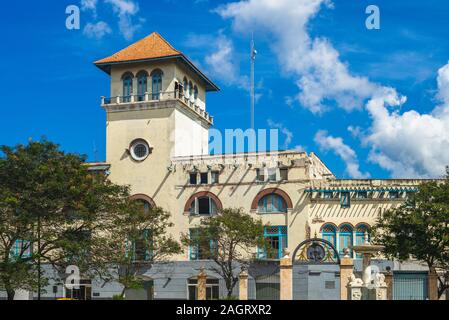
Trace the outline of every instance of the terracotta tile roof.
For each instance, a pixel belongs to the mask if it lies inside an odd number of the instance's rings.
[[[171,57],[178,59],[185,63],[188,67],[200,76],[206,83],[206,91],[220,91],[219,87],[216,85],[205,75],[181,52],[172,47],[159,33],[153,32],[152,34],[120,51],[106,58],[94,62],[95,65],[110,75],[112,64],[129,63],[136,61],[141,61]]]
[[[153,32],[153,33],[141,40],[118,52],[106,58],[94,62],[95,65],[114,63],[160,58],[172,56],[178,56],[183,54],[174,48],[157,32]]]

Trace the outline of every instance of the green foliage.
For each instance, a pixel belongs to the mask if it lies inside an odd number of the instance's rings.
[[[402,261],[412,258],[426,262],[430,270],[435,271],[437,268],[443,276],[440,279],[440,294],[446,286],[445,276],[449,270],[449,176],[443,181],[435,181],[423,183],[419,188],[419,192],[410,196],[406,203],[397,208],[392,209],[388,211],[383,215],[374,228],[374,239],[377,243],[385,245],[385,252],[387,256],[398,259]]]
[[[182,242],[184,245],[197,247],[202,252],[209,252],[210,259],[215,262],[215,266],[211,267],[211,270],[222,276],[225,281],[228,293],[228,297],[232,297],[232,292],[238,281],[238,276],[237,272],[242,268],[247,268],[253,258],[256,254],[257,247],[265,247],[265,241],[263,237],[264,225],[261,220],[257,220],[252,217],[241,209],[224,209],[221,213],[203,219],[196,232],[196,236],[191,239],[189,234],[182,235]]]
[[[122,204],[120,210],[110,220],[110,230],[114,230],[108,238],[105,260],[119,266],[118,275],[118,280],[123,286],[122,296],[127,289],[141,289],[145,280],[141,274],[148,269],[156,262],[162,262],[167,260],[171,256],[182,252],[181,245],[171,237],[167,235],[167,229],[174,225],[170,220],[171,214],[158,207],[152,208],[144,208],[142,203],[138,201],[133,201],[126,199]]]
[[[169,222],[169,214],[159,209],[144,213],[137,203],[130,201],[129,186],[119,186],[110,182],[105,175],[89,172],[83,156],[63,152],[53,143],[44,140],[14,147],[0,146],[0,286],[7,291],[9,300],[13,298],[15,289],[36,289],[40,264],[51,264],[63,273],[68,265],[76,265],[85,277],[97,276],[107,281],[115,277],[114,265],[135,264],[130,255],[125,255],[125,242],[137,240],[143,230],[151,230],[152,238],[150,250],[154,253],[150,262],[163,258],[169,254],[180,250],[180,245],[165,235],[166,228],[172,226]],[[32,244],[32,256],[25,255],[28,248],[24,248],[15,256],[10,254],[16,240],[25,240]],[[128,275],[123,280],[130,287],[136,286],[136,279]],[[47,279],[41,278],[41,287]]]

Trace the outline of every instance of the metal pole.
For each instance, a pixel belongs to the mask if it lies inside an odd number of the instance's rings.
[[[251,47],[251,86],[250,90],[251,102],[251,129],[255,130],[255,63],[256,53],[254,41],[254,37],[252,34]]]

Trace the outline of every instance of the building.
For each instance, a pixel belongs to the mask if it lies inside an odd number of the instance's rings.
[[[278,286],[279,260],[285,252],[292,252],[305,239],[317,237],[330,241],[342,256],[345,249],[366,241],[370,228],[385,210],[400,205],[410,193],[415,192],[422,180],[339,180],[315,154],[295,151],[209,155],[208,133],[215,120],[207,111],[207,95],[216,93],[220,89],[182,53],[174,48],[156,32],[105,59],[94,63],[110,77],[110,97],[101,97],[101,106],[106,112],[107,147],[106,162],[93,165],[94,170],[108,170],[113,183],[131,185],[134,199],[143,201],[152,206],[160,206],[171,213],[174,226],[170,231],[175,238],[194,229],[204,216],[216,214],[223,208],[241,208],[270,225],[264,232],[276,252],[268,258],[262,250],[258,254],[259,263],[250,272],[250,299],[274,298],[266,289]],[[196,278],[200,269],[210,263],[194,248],[185,248],[184,253],[173,258],[171,263],[154,267],[146,272],[147,284],[146,297],[153,299],[194,299],[196,292]],[[319,270],[319,276],[298,278],[304,288],[313,288],[309,292],[295,291],[295,298],[337,299],[340,290],[335,279],[339,277],[338,267],[326,266],[327,270]],[[84,298],[110,298],[121,291],[117,284],[103,288],[88,281],[80,295]],[[208,270],[208,298],[218,298],[224,294],[223,280]],[[383,270],[402,268],[392,263],[383,262]],[[316,272],[313,268],[306,268],[304,274],[310,275]],[[55,288],[59,295],[68,293],[62,287]],[[356,260],[357,254],[349,252]]]

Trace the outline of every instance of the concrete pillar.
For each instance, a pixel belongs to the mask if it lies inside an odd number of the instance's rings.
[[[385,282],[387,285],[387,300],[393,300],[393,276],[392,272],[389,272],[384,274],[385,276]]]
[[[203,269],[203,267],[198,275],[197,284],[198,300],[206,300],[206,284],[207,276]]]
[[[349,257],[343,257],[340,262],[340,291],[341,289],[340,298],[342,300],[348,300],[349,298],[349,287],[348,285],[350,281],[351,275],[353,274],[354,264],[353,259]]]
[[[239,276],[239,300],[248,300],[248,274],[246,270],[245,270],[241,272]]]
[[[429,300],[438,300],[438,276],[435,271],[429,271],[428,278],[428,292]]]
[[[280,300],[293,300],[293,267],[291,258],[288,255],[286,256],[280,260]]]

